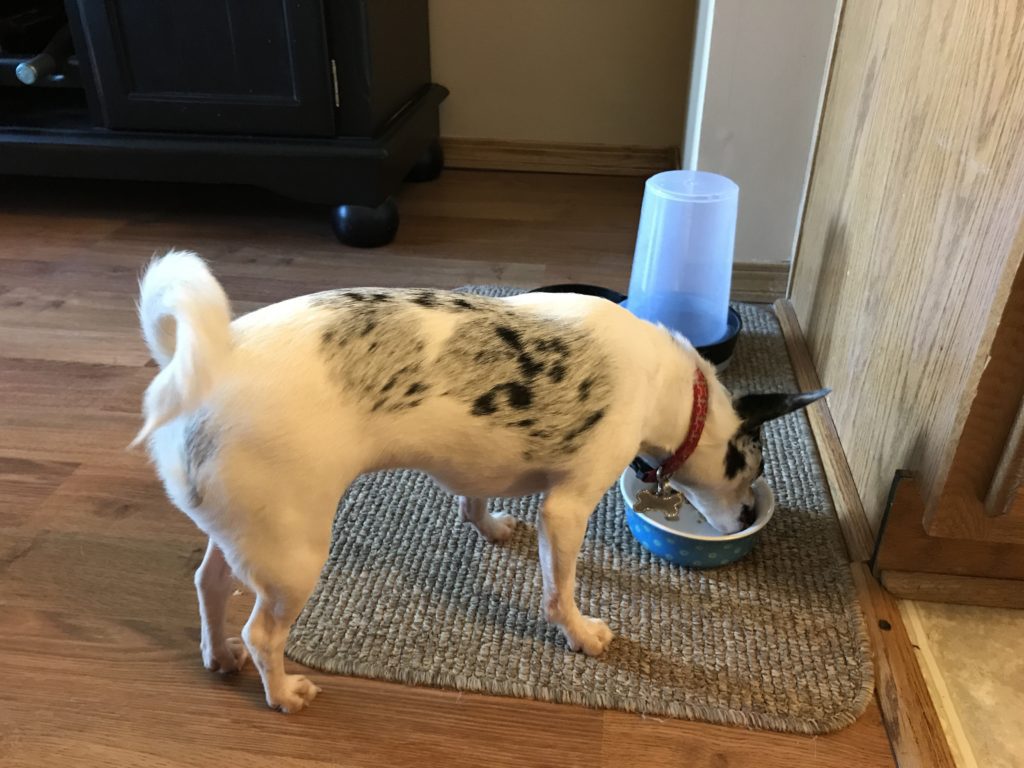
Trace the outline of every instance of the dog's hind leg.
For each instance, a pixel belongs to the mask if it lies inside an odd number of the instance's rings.
[[[225,617],[226,605],[232,586],[232,572],[221,551],[211,538],[202,562],[194,575],[201,621],[201,638],[200,645],[204,666],[209,669],[223,673],[235,672],[242,668],[247,657],[246,649],[241,639],[237,637],[227,638],[225,630]]]
[[[298,712],[314,700],[320,689],[303,675],[284,673],[284,650],[289,630],[316,584],[324,559],[320,554],[297,547],[282,546],[278,553],[279,559],[270,573],[257,571],[252,574],[257,597],[253,611],[243,630],[243,637],[263,682],[267,704],[286,713]]]
[[[540,561],[543,579],[544,607],[547,619],[560,627],[571,649],[594,657],[604,652],[612,640],[612,632],[603,620],[582,615],[578,607],[575,598],[577,560],[589,518],[600,496],[589,494],[578,495],[560,486],[549,493],[543,504],[538,523]]]
[[[487,511],[487,499],[459,497],[459,507],[462,521],[470,523],[487,541],[495,543],[507,540],[512,534],[516,525],[516,519],[508,514],[493,515]]]
[[[294,590],[289,586],[258,596],[253,612],[243,631],[243,635],[261,676],[268,705],[287,713],[294,713],[300,711],[313,701],[321,689],[303,675],[284,673],[284,648],[290,626],[299,613],[308,595]]]
[[[317,493],[285,486],[266,491],[266,505],[246,521],[253,527],[239,531],[238,547],[233,551],[238,560],[237,572],[256,593],[257,599],[251,615],[242,631],[242,636],[262,680],[267,704],[288,714],[298,712],[312,702],[321,689],[301,674],[286,674],[284,650],[290,628],[316,585],[328,553],[333,518],[338,499],[348,483]]]

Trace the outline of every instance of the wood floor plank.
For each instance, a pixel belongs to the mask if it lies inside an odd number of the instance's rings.
[[[23,727],[15,740],[38,750],[35,765],[55,765],[54,758],[64,752],[75,766],[146,765],[153,758],[166,765],[224,765],[277,766],[281,760],[304,759],[315,765],[350,766],[522,766],[594,766],[600,761],[600,717],[592,711],[531,703],[511,717],[503,700],[344,679],[326,682],[318,705],[293,718],[267,717],[258,680],[253,673],[196,686],[195,676],[173,676],[173,667],[127,660],[123,666],[97,666],[90,676],[46,667],[15,679],[11,689],[0,694],[0,705],[17,701],[40,712],[39,718]],[[76,697],[49,701],[46,692],[57,687],[73,688]],[[16,750],[0,754],[5,767],[20,758]],[[17,675],[19,671],[0,663],[0,673]],[[126,685],[134,689],[130,702],[122,694]],[[181,717],[187,712],[188,729],[183,731]],[[147,674],[144,689],[136,681]],[[62,740],[45,744],[56,733]]]
[[[74,472],[78,465],[73,462],[17,458],[0,454],[0,529],[21,524],[26,519]]]
[[[875,653],[875,673],[877,694],[899,764],[908,768],[957,768],[922,672],[919,667],[896,601],[875,579],[866,563],[852,563],[853,576],[865,615],[868,631]]]
[[[58,530],[69,533],[105,535],[140,538],[157,536],[163,539],[194,539],[198,536],[194,524],[184,515],[172,507],[149,461],[139,451],[111,453],[108,460],[89,462],[75,468],[47,498],[37,504],[24,523],[26,530]]]
[[[407,187],[400,197],[403,225],[394,244],[372,251],[344,249],[333,239],[324,211],[241,189],[37,180],[0,190],[0,560],[0,766],[131,766],[584,766],[888,766],[885,733],[874,705],[847,731],[812,738],[400,685],[313,672],[324,692],[311,709],[291,718],[267,710],[253,669],[226,680],[201,668],[198,650],[198,619],[192,577],[203,551],[203,536],[168,502],[143,456],[123,451],[138,427],[140,394],[152,374],[133,312],[138,271],[154,251],[194,247],[212,262],[240,312],[289,296],[329,288],[365,284],[454,286],[474,282],[532,285],[585,281],[623,290],[627,285],[643,181],[535,174],[452,172],[432,184]],[[253,600],[243,589],[229,601],[230,626],[237,632]]]
[[[750,732],[739,728],[636,717],[614,712],[605,713],[603,765],[608,768],[640,764],[654,768],[685,765],[689,768],[718,768],[722,766],[798,766],[802,768],[880,768],[894,765],[891,749],[882,724],[878,706],[873,702],[856,724],[842,731],[825,737],[761,733],[757,739],[750,738]]]

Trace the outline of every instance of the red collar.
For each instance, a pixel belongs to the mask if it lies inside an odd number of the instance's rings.
[[[661,464],[660,468],[663,478],[668,479],[686,462],[695,450],[702,435],[706,423],[708,408],[708,386],[706,378],[702,371],[698,367],[693,384],[693,408],[688,432],[683,442],[676,451]],[[657,481],[658,468],[647,471],[641,478],[645,483],[652,483]]]

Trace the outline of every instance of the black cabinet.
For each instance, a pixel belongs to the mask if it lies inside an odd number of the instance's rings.
[[[20,58],[0,56],[0,174],[85,177],[257,185],[309,202],[332,205],[334,229],[343,242],[365,246],[386,243],[397,229],[397,210],[391,198],[404,179],[427,180],[441,172],[438,108],[448,91],[430,81],[427,0],[65,0],[66,20],[74,48],[57,70],[26,86],[13,75]]]
[[[404,0],[360,0],[359,2],[337,3],[328,6],[327,22],[329,44],[338,81],[338,99],[337,124],[339,135],[370,136],[408,103],[410,94],[430,79],[430,54],[428,35],[422,33],[429,28],[427,2]]]
[[[92,75],[86,79],[105,128],[249,135],[334,136],[334,91],[325,34],[324,11],[318,0],[75,0],[68,4],[84,50],[79,50],[79,60],[87,63]]]

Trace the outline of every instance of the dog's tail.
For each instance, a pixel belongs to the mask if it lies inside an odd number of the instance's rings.
[[[156,429],[178,416],[195,410],[209,392],[232,348],[230,327],[231,311],[227,296],[204,262],[194,252],[170,251],[165,256],[156,258],[148,265],[140,282],[139,316],[143,334],[153,357],[162,368],[146,390],[143,406],[144,425],[132,443],[132,448],[145,440]]]

